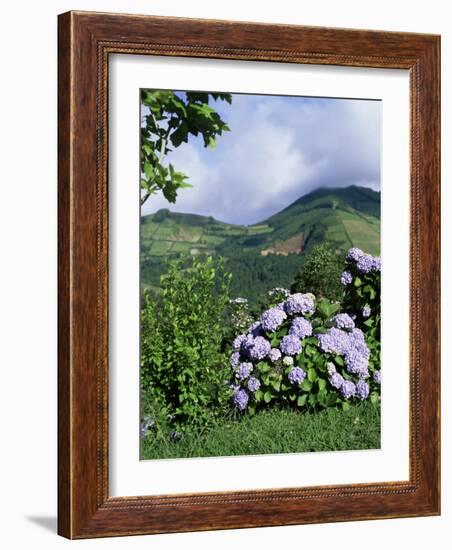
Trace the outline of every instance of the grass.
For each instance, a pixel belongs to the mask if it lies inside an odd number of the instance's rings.
[[[337,409],[328,409],[313,413],[301,412],[285,409],[273,409],[261,412],[251,417],[246,416],[239,420],[226,419],[204,433],[194,431],[183,436],[181,440],[173,442],[166,437],[158,436],[151,432],[141,440],[141,459],[152,459],[250,455],[368,449],[380,448],[380,409],[368,402],[355,405],[348,411]]]

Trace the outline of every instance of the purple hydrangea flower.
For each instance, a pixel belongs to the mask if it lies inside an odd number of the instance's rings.
[[[301,368],[297,366],[296,365],[288,374],[288,378],[291,384],[299,384],[303,382],[306,376],[306,372]]]
[[[363,380],[359,380],[356,384],[356,393],[360,400],[366,400],[369,395],[369,385]]]
[[[233,399],[235,405],[238,409],[243,411],[247,407],[249,399],[248,393],[243,389],[239,389],[234,395]]]
[[[340,391],[342,395],[345,399],[348,399],[356,395],[356,386],[353,382],[349,380],[345,380],[341,386]]]
[[[247,383],[248,390],[253,393],[259,390],[261,385],[260,381],[255,377],[250,377]]]
[[[357,263],[357,268],[360,272],[365,274],[372,270],[374,264],[374,260],[372,256],[369,254],[363,254],[359,259]]]
[[[367,305],[363,307],[361,312],[364,319],[369,317],[371,313],[371,309],[370,306]]]
[[[334,371],[329,378],[329,382],[334,388],[339,389],[341,388],[345,380],[344,379],[341,374],[340,374]]]
[[[327,353],[335,353],[343,355],[349,346],[349,341],[350,337],[349,334],[342,330],[335,327],[331,327],[327,332],[322,334],[318,334],[317,337],[321,350]]]
[[[355,326],[353,319],[347,314],[343,313],[336,315],[333,319],[336,327],[340,329],[349,330],[353,329]]]
[[[275,307],[268,310],[263,313],[260,319],[262,327],[265,331],[273,332],[278,329],[287,317],[286,313],[282,310],[276,307]]]
[[[249,376],[253,370],[253,364],[249,362],[243,362],[245,363],[241,363],[236,372],[236,378],[239,380],[243,380],[249,377]]]
[[[256,360],[260,360],[266,357],[269,353],[271,349],[271,345],[265,338],[261,336],[257,336],[253,341],[253,342],[247,349],[248,356],[252,359]]]
[[[343,286],[346,286],[352,283],[353,278],[351,273],[347,271],[343,271],[341,275],[340,281]]]
[[[281,357],[282,355],[279,349],[275,348],[272,348],[269,353],[268,355],[270,360],[273,362],[274,362],[278,361]]]
[[[293,335],[287,335],[281,340],[280,345],[280,350],[286,355],[291,355],[289,356],[295,355],[301,352],[302,350],[301,340]]]
[[[309,321],[302,317],[297,317],[293,319],[291,326],[289,330],[289,335],[292,335],[302,339],[312,335],[312,326]]]
[[[373,259],[373,269],[377,271],[381,271],[381,257],[379,256],[375,256]]]
[[[328,375],[331,376],[335,373],[336,373],[336,369],[335,365],[331,362],[327,362],[326,366],[327,368]]]
[[[361,378],[366,378],[368,375],[368,363],[369,357],[365,354],[361,353],[359,349],[355,347],[350,347],[350,349],[346,351],[345,358],[347,371],[352,374],[357,374]]]
[[[335,327],[331,327],[326,333],[317,335],[320,349],[327,353],[335,353],[344,357],[346,365],[347,371],[353,374],[357,374],[362,378],[368,377],[368,363],[370,355],[370,351],[365,342],[363,332],[359,329],[353,328],[350,333]]]
[[[285,310],[289,315],[300,314],[310,314],[314,312],[314,303],[312,295],[304,294],[300,293],[296,293],[289,296],[285,302]]]
[[[358,262],[360,258],[364,255],[364,253],[361,249],[354,247],[353,247],[348,250],[346,257],[347,260],[352,261]]]
[[[236,368],[238,365],[240,361],[240,353],[238,352],[233,352],[230,358],[230,364],[232,368]]]
[[[381,372],[379,369],[378,371],[374,371],[373,375],[373,379],[375,383],[380,384],[381,384]]]
[[[239,351],[244,340],[246,340],[246,335],[242,334],[240,335],[238,335],[234,340],[232,346],[233,350],[238,351]]]
[[[292,366],[294,362],[293,358],[289,356],[285,356],[282,361],[283,365],[288,366]]]

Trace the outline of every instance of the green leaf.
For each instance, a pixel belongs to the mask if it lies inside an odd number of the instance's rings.
[[[374,392],[373,391],[370,395],[370,400],[373,405],[375,405],[377,404],[379,400],[379,396],[378,393]]]
[[[358,276],[356,276],[354,280],[354,283],[353,283],[355,287],[360,287],[362,285],[362,281],[360,277]]]
[[[297,404],[299,407],[303,407],[306,403],[307,399],[307,394],[302,394],[304,395],[299,396],[297,400]]]
[[[335,393],[329,393],[326,398],[325,402],[328,407],[332,406],[336,403],[337,399],[337,394]]]
[[[318,382],[319,391],[321,391],[325,389],[326,387],[326,380],[324,379],[319,378],[317,384]]]
[[[310,382],[314,382],[317,378],[317,376],[316,372],[314,368],[309,368],[308,371],[307,375],[308,379]]]
[[[154,170],[152,166],[149,162],[145,161],[147,162],[144,163],[143,170],[148,179],[153,179],[155,174]]]
[[[260,373],[266,373],[270,371],[271,370],[271,366],[264,362],[259,362],[257,365],[257,369],[258,369]]]
[[[272,400],[272,396],[273,397],[271,393],[267,391],[268,392],[265,392],[264,396],[264,400],[267,404],[268,403]]]
[[[254,393],[254,398],[256,402],[260,402],[263,398],[264,395],[262,391],[258,390]]]
[[[307,392],[311,391],[312,387],[312,383],[309,380],[305,379],[301,385],[302,390]]]
[[[342,402],[342,408],[345,412],[346,411],[350,410],[351,406],[350,403],[346,402]]]

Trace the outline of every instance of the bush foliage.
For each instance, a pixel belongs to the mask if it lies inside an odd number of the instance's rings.
[[[189,267],[183,267],[181,260],[170,261],[166,274],[161,277],[161,298],[156,302],[146,293],[143,299],[141,326],[141,378],[143,391],[149,389],[166,404],[169,417],[182,430],[184,424],[206,425],[212,422],[216,413],[225,408],[230,392],[225,382],[228,376],[227,363],[221,349],[223,330],[223,311],[229,300],[230,275],[225,272],[223,262],[209,258],[204,261],[193,258]]]
[[[339,280],[343,265],[343,256],[337,254],[336,250],[332,246],[327,243],[322,243],[314,246],[307,255],[303,265],[296,276],[291,289],[292,293],[303,292],[312,293],[319,297],[324,297],[333,300],[340,300],[342,293],[342,287]]]

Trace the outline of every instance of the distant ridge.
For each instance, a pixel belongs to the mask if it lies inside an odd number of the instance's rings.
[[[142,217],[142,254],[149,256],[164,256],[183,253],[194,254],[206,253],[211,254],[220,253],[224,254],[240,249],[244,251],[254,250],[263,255],[272,254],[286,255],[292,253],[300,254],[310,249],[316,242],[327,241],[333,246],[343,250],[354,245],[376,254],[380,249],[380,193],[371,189],[357,186],[350,186],[343,188],[333,188],[323,187],[302,196],[284,209],[259,223],[248,226],[230,224],[217,220],[211,216],[172,212],[164,208],[153,214]]]

